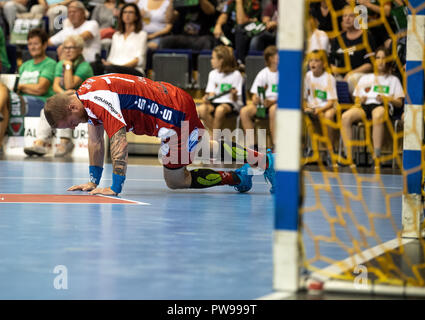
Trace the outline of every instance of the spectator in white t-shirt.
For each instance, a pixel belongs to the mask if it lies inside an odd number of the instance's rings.
[[[213,129],[221,129],[226,115],[234,111],[238,112],[242,106],[243,77],[237,69],[237,65],[232,48],[220,45],[213,49],[211,63],[213,69],[209,74],[206,90],[206,94],[203,98],[203,102],[197,109],[200,118],[208,129],[213,131],[213,140],[219,139],[219,130]],[[216,95],[217,97],[213,99]]]
[[[269,114],[269,124],[271,136],[272,136],[273,144],[275,143],[275,117],[277,105],[278,91],[278,64],[279,58],[276,46],[268,46],[264,52],[264,56],[266,67],[258,73],[251,87],[250,92],[252,95],[252,100],[245,106],[241,109],[240,114],[242,127],[245,131],[246,142],[245,145],[249,148],[255,148],[252,134],[248,134],[246,130],[253,130],[258,109],[260,107],[266,108],[265,112]],[[260,90],[265,90],[265,100],[261,96]]]
[[[79,35],[84,39],[85,43],[83,54],[86,61],[90,62],[94,62],[96,58],[96,54],[100,54],[101,48],[99,25],[95,20],[86,20],[86,15],[85,8],[82,2],[78,1],[72,1],[68,7],[68,20],[71,25],[65,25],[63,30],[62,30],[53,36],[49,38],[48,46],[58,46],[58,53],[59,59],[61,59],[62,49],[62,44],[69,35]]]
[[[359,121],[372,120],[373,130],[372,138],[374,151],[375,169],[379,169],[379,159],[384,138],[384,124],[391,125],[389,115],[393,108],[402,108],[405,95],[400,81],[396,76],[392,75],[387,58],[392,54],[383,47],[381,47],[376,51],[375,58],[375,73],[366,74],[361,77],[354,91],[355,105],[342,114],[342,126],[341,131],[345,148],[348,156],[348,160],[352,159],[351,149],[347,148],[352,138],[352,124]]]
[[[326,134],[322,129],[325,126],[322,126],[324,121],[333,121],[335,120],[337,96],[336,85],[336,81],[334,77],[328,70],[330,71],[327,60],[326,50],[315,50],[309,54],[309,70],[306,74],[304,81],[304,91],[303,112],[309,116],[314,132],[322,135]],[[326,126],[328,136],[332,146],[332,152],[335,152],[335,130],[330,126]],[[331,163],[331,158],[329,152],[328,154],[327,160],[329,166]]]

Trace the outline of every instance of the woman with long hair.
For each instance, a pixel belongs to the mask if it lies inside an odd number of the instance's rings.
[[[118,30],[113,34],[111,49],[107,59],[102,61],[106,73],[112,73],[114,72],[144,76],[144,69],[146,65],[147,41],[148,36],[146,32],[142,30],[142,18],[138,7],[133,3],[127,3],[121,8],[118,21]]]

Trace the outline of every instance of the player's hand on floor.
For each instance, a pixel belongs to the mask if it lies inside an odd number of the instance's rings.
[[[116,196],[117,194],[109,187],[105,188],[96,188],[89,193],[91,195],[101,194],[102,195]]]
[[[67,191],[90,191],[96,188],[96,184],[92,183],[93,182],[88,182],[88,183],[77,185],[75,185],[69,188]]]

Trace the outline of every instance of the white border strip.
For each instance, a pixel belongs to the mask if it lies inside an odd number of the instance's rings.
[[[276,122],[279,124],[276,129],[277,138],[279,142],[276,146],[276,156],[275,169],[279,171],[289,171],[298,172],[300,169],[300,165],[301,153],[300,155],[301,127],[302,122],[301,119],[302,115],[300,110],[292,109],[286,109],[278,108],[276,113],[277,117]],[[293,136],[295,132],[299,136]]]

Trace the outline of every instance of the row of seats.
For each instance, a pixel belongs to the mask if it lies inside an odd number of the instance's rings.
[[[203,51],[197,52],[190,50],[182,50],[174,49],[172,50],[157,50],[152,53],[152,64],[151,68],[153,72],[152,78],[157,81],[164,81],[172,83],[177,86],[186,89],[205,89],[208,81],[208,76],[211,69],[211,51]],[[245,65],[246,87],[249,90],[258,72],[265,67],[264,58],[262,52],[250,52],[246,59]],[[196,69],[198,78],[194,80],[193,73]],[[149,64],[147,69],[150,69]]]

